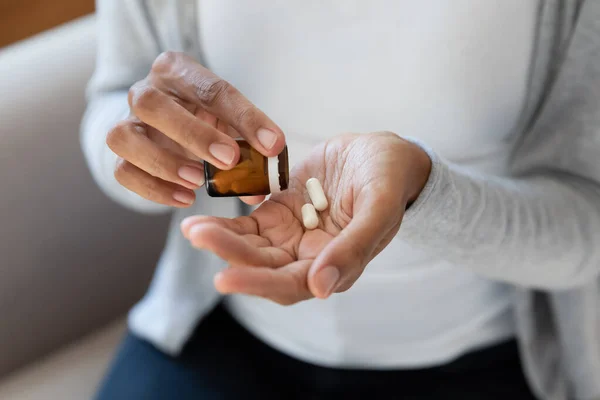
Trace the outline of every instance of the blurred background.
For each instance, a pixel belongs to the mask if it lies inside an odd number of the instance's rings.
[[[31,36],[35,34],[52,28],[61,24],[91,13],[94,11],[94,0],[2,0],[0,3],[0,46],[5,46]]]
[[[85,108],[85,86],[92,73],[95,59],[94,0],[0,0],[0,365],[0,399],[17,400],[88,399],[94,391],[125,329],[125,315],[130,306],[143,295],[162,247],[167,217],[150,217],[132,213],[117,206],[104,197],[91,179],[80,150],[78,133],[80,121]]]

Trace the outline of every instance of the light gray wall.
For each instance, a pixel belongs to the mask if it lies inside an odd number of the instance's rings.
[[[0,376],[105,324],[124,313],[144,293],[163,245],[168,216],[158,218],[138,215],[123,209],[107,200],[92,181],[81,153],[78,136],[79,122],[85,107],[84,88],[93,68],[95,47],[93,19],[87,18],[51,33],[0,51]]]

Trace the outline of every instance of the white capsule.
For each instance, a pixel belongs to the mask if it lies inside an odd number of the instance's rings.
[[[307,180],[306,185],[307,190],[315,209],[319,211],[324,211],[328,206],[328,202],[320,182],[317,178],[311,178]]]
[[[312,204],[308,203],[303,206],[301,210],[303,222],[305,228],[311,230],[316,228],[319,223],[319,219],[315,208]]]

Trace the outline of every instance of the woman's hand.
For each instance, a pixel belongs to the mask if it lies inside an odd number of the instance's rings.
[[[182,232],[195,247],[211,251],[226,261],[230,267],[214,277],[216,288],[223,293],[242,293],[264,297],[282,304],[291,304],[313,297],[325,298],[333,293],[347,290],[359,277],[368,263],[389,244],[398,231],[407,205],[416,199],[427,181],[431,167],[431,159],[420,147],[393,134],[384,132],[365,135],[344,135],[316,147],[309,157],[292,171],[289,190],[274,195],[249,216],[231,219],[201,216],[190,217],[182,222]],[[305,231],[302,223],[301,208],[308,200],[304,183],[311,177],[319,178],[329,202],[329,208],[321,213],[318,229]]]
[[[265,156],[275,156],[283,150],[285,140],[282,131],[263,113],[232,86],[184,54],[168,52],[158,57],[152,67],[150,74],[143,80],[133,85],[129,92],[130,117],[113,128],[107,136],[107,145],[121,158],[115,170],[115,177],[125,187],[145,198],[158,203],[179,207],[190,206],[195,200],[194,190],[204,183],[203,165],[200,160],[205,160],[222,169],[231,169],[239,160],[239,148],[234,139],[240,135]]]

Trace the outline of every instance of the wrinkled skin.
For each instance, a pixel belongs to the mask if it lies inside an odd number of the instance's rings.
[[[258,151],[266,157],[277,156],[285,146],[285,137],[280,128],[233,86],[210,71],[184,53],[166,52],[157,57],[147,77],[133,85],[129,91],[130,116],[117,124],[107,133],[106,144],[119,157],[114,172],[116,180],[127,189],[152,202],[179,208],[190,207],[196,200],[195,191],[204,184],[203,159],[224,170],[230,169],[238,163],[240,149],[234,138],[243,137]],[[251,204],[263,201],[262,196],[241,199]]]
[[[272,196],[249,216],[231,219],[202,216],[189,217],[182,224],[182,230],[193,246],[213,252],[231,266],[215,277],[216,288],[223,293],[243,293],[267,298],[281,304],[291,304],[313,297],[325,298],[333,293],[347,290],[359,277],[370,260],[389,244],[399,230],[406,206],[416,199],[426,182],[431,168],[431,161],[422,149],[392,133],[383,132],[364,135],[347,134],[330,140],[315,148],[311,155],[291,171],[289,190]],[[301,207],[309,201],[304,184],[311,177],[319,178],[329,202],[328,209],[319,213],[320,222],[316,230],[306,230],[302,225]]]

